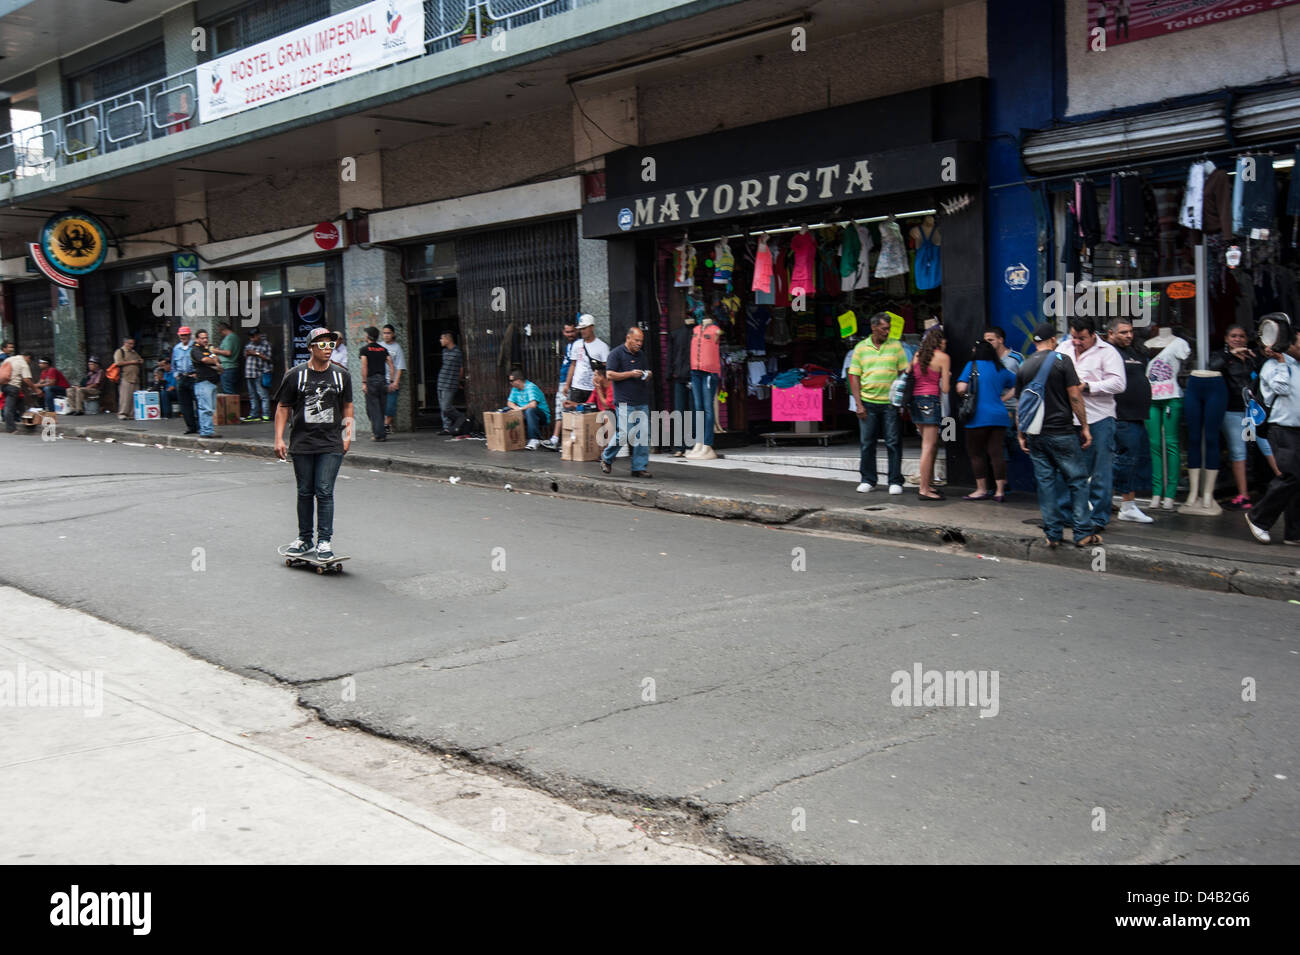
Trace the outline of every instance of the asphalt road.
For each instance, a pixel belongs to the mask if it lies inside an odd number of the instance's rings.
[[[733,844],[778,860],[853,862],[1297,862],[1296,687],[1300,680],[1300,607],[1087,573],[539,496],[445,484],[345,467],[338,485],[335,549],[353,556],[339,578],[284,567],[273,549],[295,536],[291,468],[254,458],[0,435],[0,581],[148,634],[229,668],[285,681],[324,716],[509,768],[542,787],[570,798],[599,793],[638,803],[689,806]],[[935,699],[902,684],[918,665],[922,671],[973,671],[984,698],[971,707],[955,699],[959,679]]]

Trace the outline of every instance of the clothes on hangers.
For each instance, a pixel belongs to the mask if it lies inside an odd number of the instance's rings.
[[[1178,222],[1189,229],[1202,230],[1202,216],[1204,189],[1206,179],[1215,169],[1214,164],[1208,160],[1191,163]]]
[[[851,223],[849,228],[845,230],[846,234],[846,244],[848,234],[852,233],[856,236],[856,240],[860,250],[853,271],[843,278],[842,289],[846,291],[865,289],[869,287],[871,279],[870,256],[874,244],[869,231],[864,225]],[[840,270],[843,272],[843,263]]]
[[[1248,235],[1252,238],[1260,238],[1256,230],[1271,230],[1275,228],[1275,212],[1276,188],[1272,157],[1267,155],[1256,155],[1245,158],[1254,160],[1253,176],[1243,178],[1240,162],[1238,180],[1241,187],[1240,222],[1239,234]]]
[[[794,264],[790,279],[790,290],[792,294],[797,294],[801,291],[810,298],[816,291],[815,261],[817,246],[816,240],[810,233],[798,232],[791,239],[790,244],[794,259]]]
[[[1225,239],[1230,239],[1233,233],[1232,196],[1232,188],[1227,173],[1221,169],[1215,169],[1205,180],[1202,211],[1203,230],[1206,234],[1217,233]]]
[[[896,221],[892,219],[880,224],[881,240],[881,252],[876,264],[875,273],[877,278],[886,278],[905,275],[908,271],[906,251],[900,227]]]
[[[1078,228],[1083,245],[1089,250],[1101,240],[1101,228],[1099,216],[1099,208],[1095,185],[1089,179],[1075,179],[1076,214],[1078,218]]]
[[[763,235],[758,242],[758,247],[755,255],[753,276],[751,284],[751,291],[772,294],[773,266],[772,257],[767,237]]]

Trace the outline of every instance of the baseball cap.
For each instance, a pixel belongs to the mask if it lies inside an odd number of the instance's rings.
[[[178,335],[187,335],[192,334],[191,328],[187,326],[182,326],[177,330]]]
[[[308,345],[321,337],[328,337],[338,342],[338,334],[330,329],[323,327],[319,327],[312,330],[309,334],[307,339]]]
[[[1058,337],[1059,333],[1055,325],[1051,323],[1041,323],[1034,330],[1033,341],[1040,342],[1048,340],[1052,338]]]
[[[595,326],[595,320],[592,315],[584,313],[585,314],[580,315],[576,324],[576,327],[580,329],[586,327]]]

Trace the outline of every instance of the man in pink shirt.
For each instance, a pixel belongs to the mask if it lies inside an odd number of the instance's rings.
[[[1071,358],[1082,387],[1085,412],[1093,443],[1084,450],[1085,467],[1090,476],[1088,501],[1091,509],[1092,528],[1089,543],[1101,543],[1100,535],[1110,521],[1116,424],[1116,396],[1126,389],[1126,376],[1123,360],[1116,348],[1097,336],[1093,317],[1075,316],[1069,319],[1070,339],[1059,345],[1057,350]],[[1064,482],[1057,477],[1057,495],[1065,509],[1070,501]],[[1075,418],[1076,428],[1082,424]]]

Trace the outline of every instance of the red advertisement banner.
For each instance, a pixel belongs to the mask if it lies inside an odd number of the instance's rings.
[[[1096,30],[1100,28],[1104,33],[1106,46],[1167,35],[1201,26],[1224,22],[1252,14],[1265,12],[1300,3],[1300,0],[1088,0],[1087,42],[1090,49],[1095,49]]]

